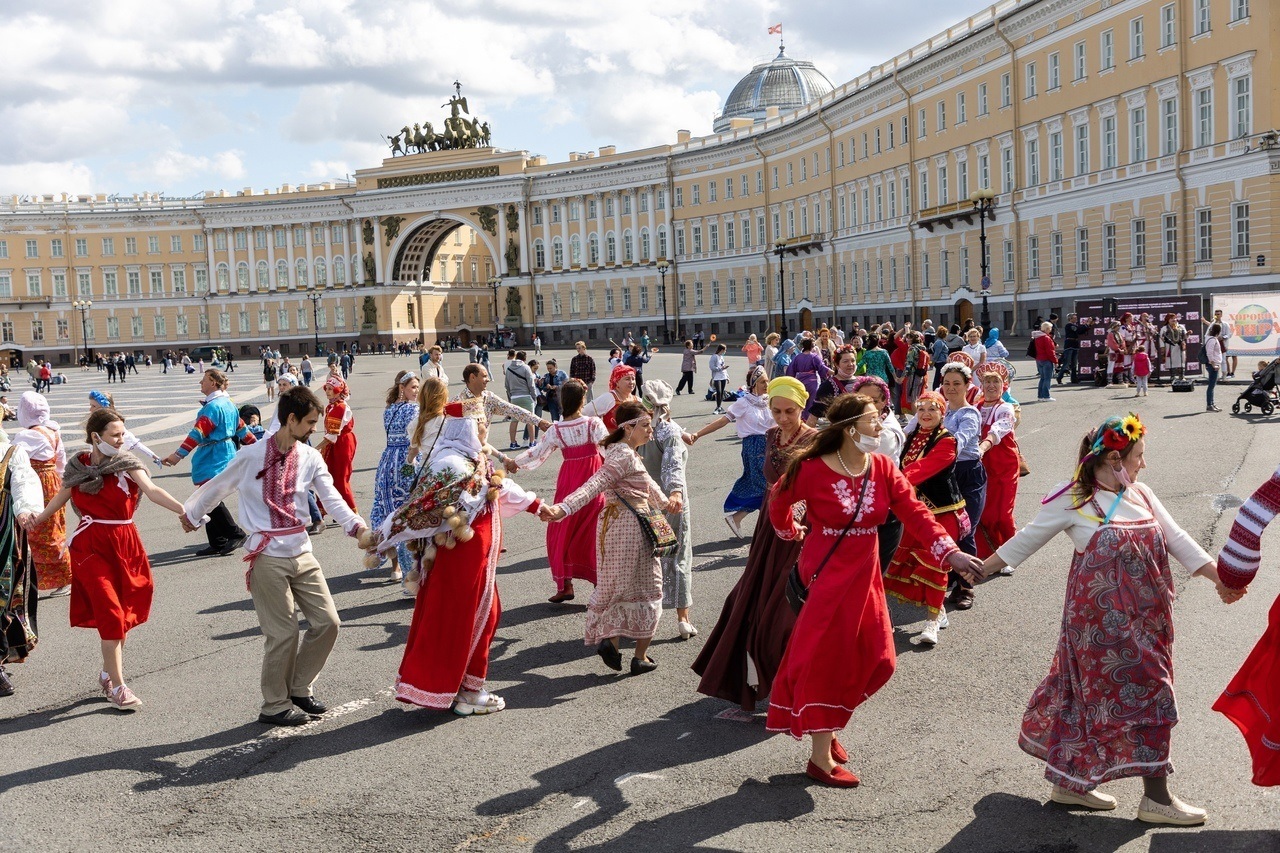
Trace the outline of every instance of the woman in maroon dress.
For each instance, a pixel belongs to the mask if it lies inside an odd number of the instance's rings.
[[[774,682],[767,721],[770,731],[786,731],[797,739],[809,734],[813,743],[806,774],[827,785],[850,788],[860,784],[857,776],[840,766],[849,757],[834,735],[848,724],[853,710],[887,683],[894,670],[896,659],[878,557],[877,529],[892,511],[915,539],[926,544],[934,559],[956,569],[973,570],[978,561],[963,554],[926,506],[915,497],[912,486],[890,458],[868,451],[881,431],[881,414],[868,396],[843,394],[828,410],[829,424],[791,462],[771,493],[769,516],[781,539],[805,539],[797,568],[808,593]],[[796,521],[791,508],[803,500],[806,504],[806,527]]]
[[[73,627],[97,628],[100,636],[103,665],[98,684],[111,703],[120,710],[134,710],[142,704],[126,685],[123,674],[122,652],[127,631],[147,621],[154,589],[148,557],[132,519],[143,494],[155,503],[181,516],[183,505],[151,480],[142,461],[122,449],[125,439],[124,417],[112,408],[92,411],[86,425],[86,437],[92,449],[69,458],[62,486],[35,523],[39,523],[60,510],[70,499],[81,517],[79,525],[66,539],[72,565],[70,620]]]
[[[760,699],[768,696],[796,619],[784,593],[787,575],[800,553],[800,541],[784,541],[777,536],[769,517],[767,492],[753,535],[744,572],[727,597],[719,619],[692,667],[701,677],[698,692],[737,703],[745,713],[752,713]],[[784,375],[768,383],[769,409],[776,425],[767,431],[763,473],[770,487],[780,478],[792,453],[805,445],[817,431],[800,420],[808,399],[808,391],[798,379]]]

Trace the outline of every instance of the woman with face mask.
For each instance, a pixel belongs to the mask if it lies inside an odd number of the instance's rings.
[[[1048,674],[1035,691],[1024,714],[1019,745],[1026,752],[1046,763],[1046,777],[1053,785],[1051,801],[1098,810],[1116,809],[1117,798],[1094,790],[1103,783],[1136,775],[1143,778],[1145,794],[1137,811],[1138,820],[1157,824],[1198,825],[1206,820],[1206,811],[1183,803],[1169,792],[1171,730],[1178,719],[1173,688],[1172,620],[1175,580],[1169,566],[1170,555],[1193,573],[1216,584],[1220,595],[1229,596],[1213,560],[1173,519],[1149,487],[1135,481],[1144,466],[1145,428],[1136,415],[1110,417],[1082,438],[1075,475],[1045,498],[1037,518],[985,560],[980,576],[1025,562],[1059,533],[1066,532],[1073,546],[1060,639]]]
[[[952,539],[957,541],[968,532],[968,518],[965,512],[965,504],[954,475],[957,456],[957,441],[942,425],[948,402],[938,392],[928,391],[917,397],[915,408],[915,428],[908,432],[900,460],[903,474],[915,489],[916,495]],[[930,617],[919,637],[921,645],[934,646],[938,641],[938,630],[948,626],[945,604],[948,570],[945,564],[940,565],[932,552],[932,542],[918,539],[905,530],[900,543],[887,568],[884,583],[886,594],[906,603],[925,608]]]
[[[112,706],[123,711],[136,710],[142,703],[124,682],[122,656],[126,632],[148,620],[154,587],[147,553],[132,519],[143,494],[158,505],[181,516],[183,505],[151,480],[142,461],[123,449],[126,433],[123,416],[109,407],[92,411],[86,425],[86,438],[92,449],[69,458],[61,488],[32,525],[43,523],[71,501],[81,518],[79,526],[67,536],[66,542],[73,568],[69,618],[72,626],[98,629],[103,663],[97,684]]]

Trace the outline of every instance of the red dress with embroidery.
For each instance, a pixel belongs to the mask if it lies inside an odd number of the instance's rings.
[[[767,727],[773,731],[785,731],[798,738],[808,733],[843,730],[855,709],[888,681],[896,665],[891,623],[884,594],[878,557],[877,530],[891,511],[903,522],[904,531],[927,543],[938,562],[957,549],[954,540],[915,496],[911,484],[887,456],[869,454],[868,487],[860,503],[863,475],[851,478],[833,470],[819,458],[803,461],[792,484],[784,489],[785,478],[775,485],[768,502],[770,519],[781,538],[793,539],[797,533],[791,506],[805,500],[808,530],[799,559],[800,574],[806,582],[822,566],[798,617],[772,688]],[[861,503],[861,514],[823,567],[823,560]]]
[[[148,557],[132,518],[140,500],[141,490],[133,480],[121,473],[108,476],[98,494],[89,494],[78,487],[71,489],[71,501],[82,517],[105,521],[130,521],[125,524],[82,524],[69,549],[72,567],[71,594],[69,609],[70,623],[73,627],[96,628],[103,640],[122,640],[129,630],[147,621],[153,597],[153,581]],[[81,461],[88,465],[89,456],[81,453]]]
[[[982,425],[980,440],[994,441],[981,460],[987,475],[987,490],[975,538],[977,556],[985,560],[1017,532],[1014,516],[1020,474],[1018,447],[1013,431],[1015,416],[1012,405],[998,401],[995,406],[981,405]]]
[[[321,446],[320,450],[333,480],[336,489],[354,513],[356,510],[356,504],[350,481],[353,471],[357,442],[354,432],[354,416],[349,406],[343,400],[336,400],[327,406],[324,419],[324,431],[330,442]]]

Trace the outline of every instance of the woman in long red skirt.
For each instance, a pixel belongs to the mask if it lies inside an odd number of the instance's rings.
[[[1007,368],[999,362],[987,361],[976,367],[975,372],[981,384],[982,395],[977,404],[982,420],[978,451],[987,476],[986,494],[975,537],[977,555],[985,560],[1016,533],[1014,513],[1020,476],[1019,453],[1014,434],[1016,415],[1013,405],[1002,399],[1009,383]]]
[[[347,402],[350,392],[344,380],[332,372],[323,386],[328,402],[324,417],[324,438],[318,448],[328,468],[336,489],[351,509],[356,512],[356,504],[350,483],[353,470],[357,441],[354,432],[354,415]]]
[[[1280,596],[1271,607],[1266,631],[1213,707],[1237,726],[1244,737],[1251,756],[1254,784],[1260,786],[1280,786]],[[1218,573],[1226,589],[1223,600],[1230,604],[1244,595],[1260,566],[1261,534],[1280,510],[1280,467],[1239,509],[1229,537],[1218,558]]]
[[[767,722],[770,731],[784,731],[797,739],[809,734],[812,742],[807,775],[835,787],[855,787],[860,779],[841,766],[849,757],[834,735],[848,724],[853,711],[889,681],[896,664],[891,625],[879,567],[877,529],[892,511],[915,539],[928,543],[934,558],[956,569],[970,569],[977,561],[961,552],[890,459],[868,450],[881,430],[881,413],[868,396],[843,394],[828,410],[829,424],[792,460],[769,500],[769,516],[780,538],[804,538],[798,566],[801,583],[809,589],[773,686]],[[796,522],[791,508],[800,501],[806,501],[805,527]]]
[[[100,688],[115,708],[133,711],[142,704],[125,683],[122,657],[126,634],[148,620],[153,594],[153,583],[148,557],[132,519],[143,494],[156,504],[181,516],[183,505],[150,479],[143,461],[121,449],[125,441],[124,417],[111,408],[92,411],[85,427],[91,450],[71,457],[66,468],[62,487],[32,525],[39,525],[71,501],[82,518],[78,526],[67,538],[72,566],[70,617],[72,627],[96,628],[100,636],[103,665],[98,679]]]
[[[559,391],[564,418],[554,423],[537,445],[528,449],[512,460],[517,469],[532,470],[544,463],[556,448],[560,449],[564,459],[557,476],[555,500],[560,501],[584,484],[602,465],[599,443],[609,433],[600,418],[582,416],[587,390],[582,380],[570,379],[560,386]],[[580,579],[595,584],[597,575],[595,540],[596,522],[605,503],[604,495],[598,495],[586,509],[548,527],[546,535],[547,555],[557,592],[548,600],[553,603],[572,601],[575,596],[573,580]]]

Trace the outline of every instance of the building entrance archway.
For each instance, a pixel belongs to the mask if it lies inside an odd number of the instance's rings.
[[[954,306],[955,314],[955,322],[963,327],[967,321],[973,320],[974,314],[974,305],[970,300],[962,298],[956,301]]]
[[[801,308],[800,313],[799,324],[802,331],[808,331],[812,332],[814,328],[813,313],[811,309],[807,308]]]

